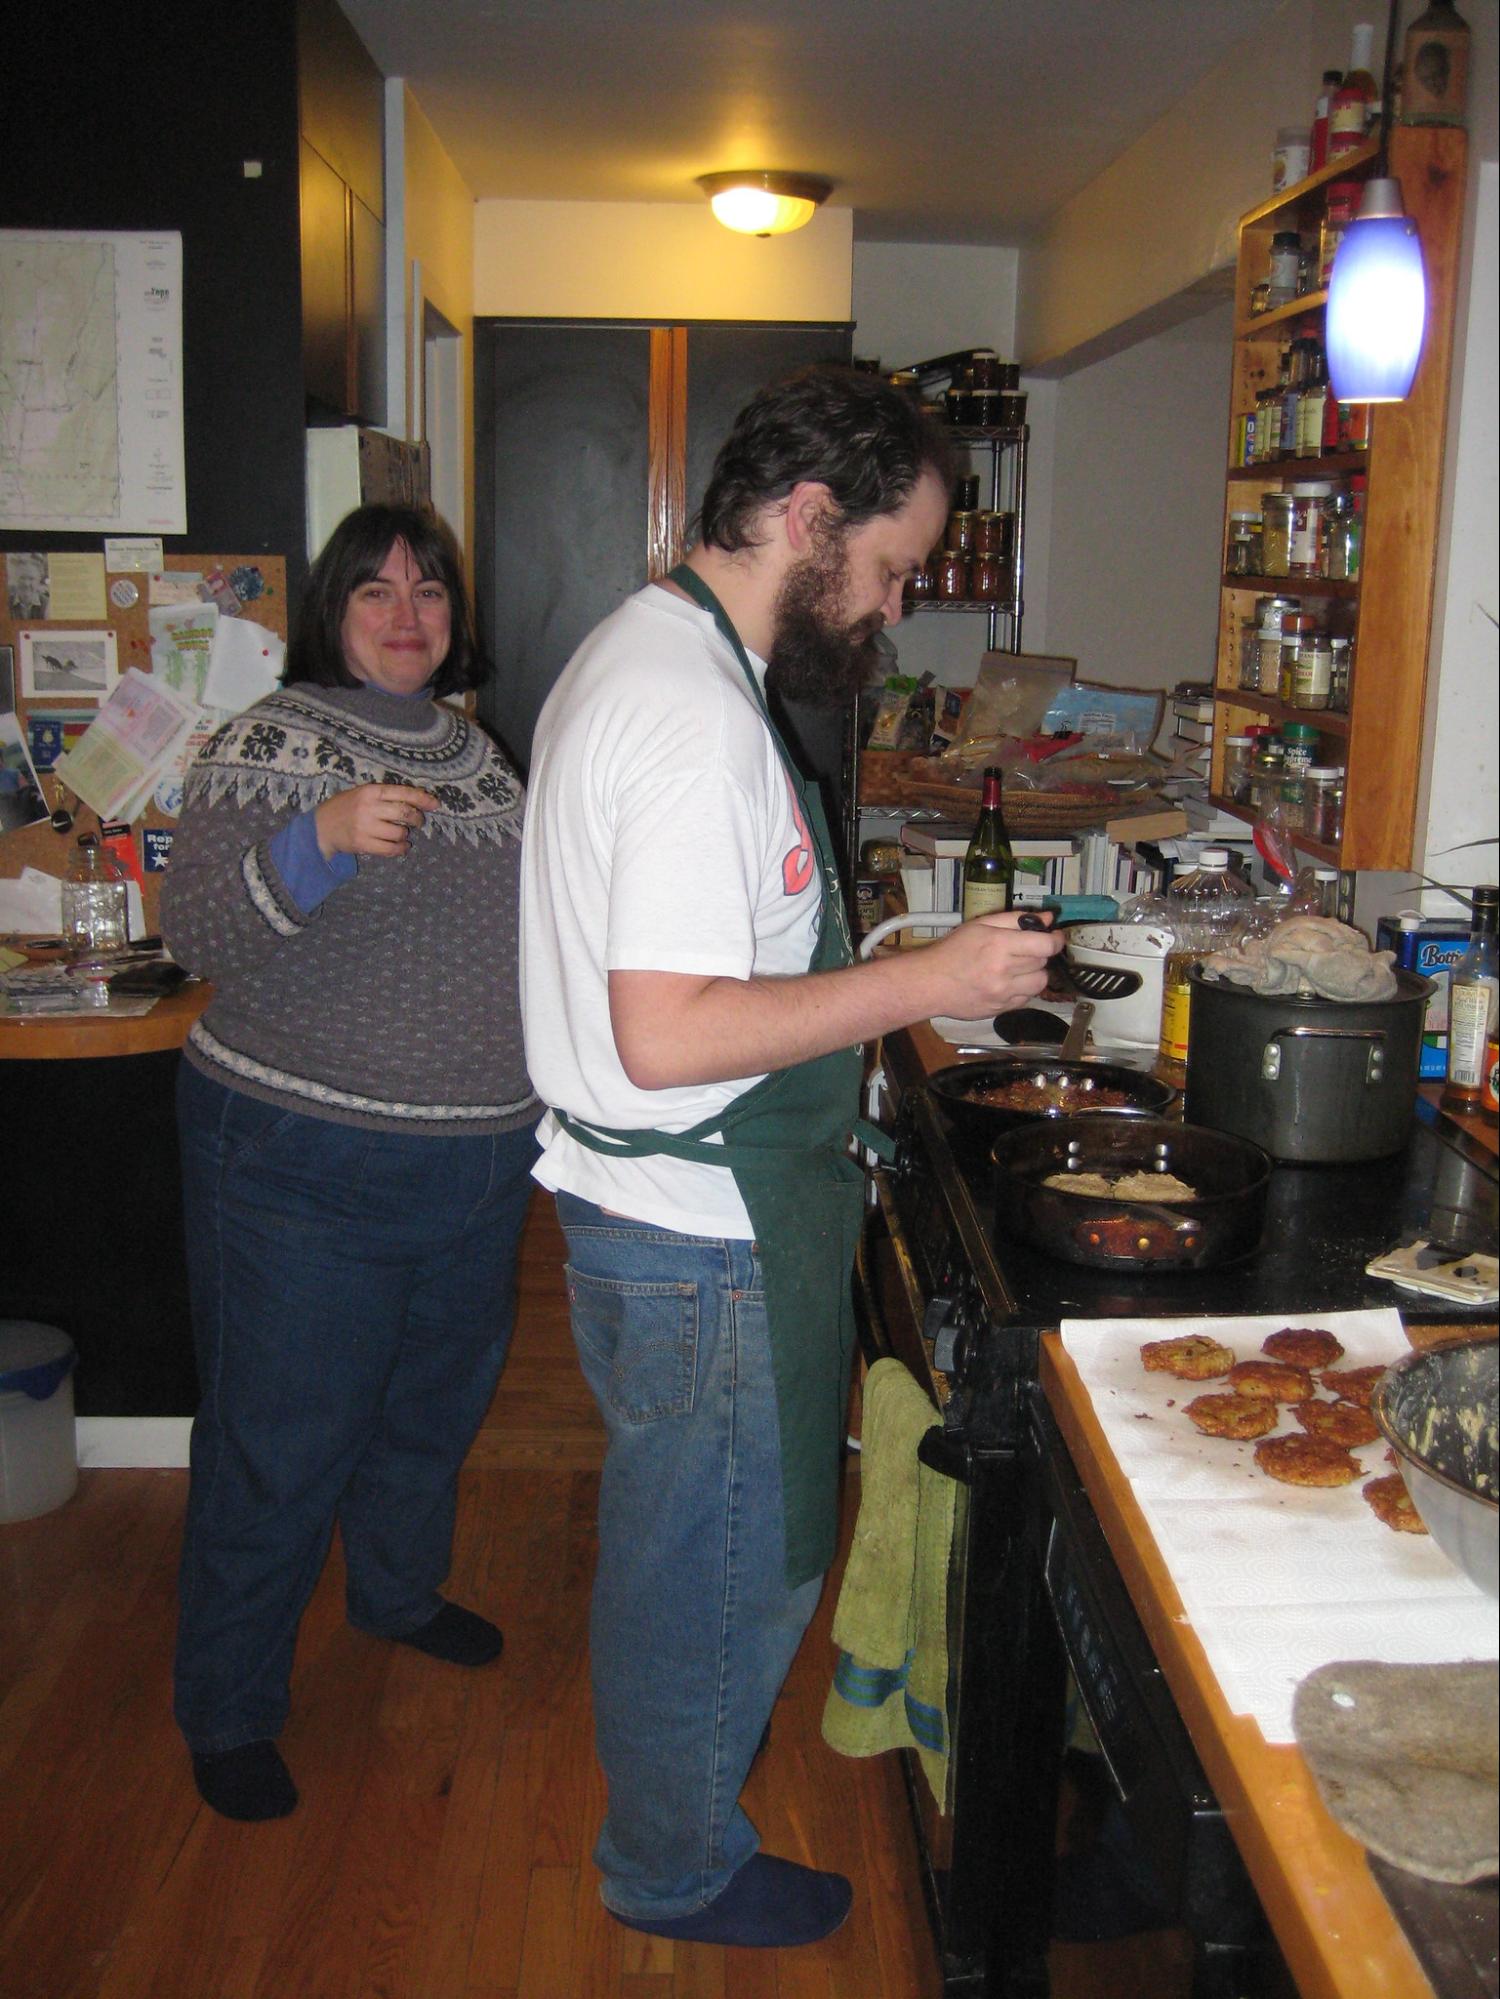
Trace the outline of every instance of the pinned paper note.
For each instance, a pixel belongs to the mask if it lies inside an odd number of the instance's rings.
[[[276,689],[279,684],[285,653],[284,643],[276,634],[247,618],[220,618],[214,632],[207,673],[201,699],[211,706],[237,714]]]

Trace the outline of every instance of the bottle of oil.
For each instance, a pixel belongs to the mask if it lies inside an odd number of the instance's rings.
[[[1165,893],[1174,942],[1164,964],[1162,1020],[1157,1073],[1180,1088],[1186,1080],[1191,989],[1187,975],[1191,966],[1212,951],[1233,943],[1254,905],[1254,891],[1246,880],[1230,869],[1227,849],[1205,848],[1195,867],[1174,879]]]

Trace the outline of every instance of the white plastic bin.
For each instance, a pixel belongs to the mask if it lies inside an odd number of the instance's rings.
[[[0,1524],[28,1519],[58,1508],[72,1496],[78,1483],[72,1376],[77,1354],[72,1342],[60,1329],[34,1322],[0,1321]]]

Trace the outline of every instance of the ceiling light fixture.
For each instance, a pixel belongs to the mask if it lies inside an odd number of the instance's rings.
[[[747,170],[711,173],[698,177],[697,183],[709,199],[715,218],[724,226],[737,232],[762,237],[790,232],[805,225],[831,191],[832,183],[816,176],[769,170]]]
[[[1374,175],[1366,184],[1357,215],[1340,240],[1329,281],[1325,333],[1328,368],[1334,393],[1340,403],[1400,402],[1409,395],[1421,355],[1427,305],[1424,266],[1416,223],[1404,212],[1400,182],[1389,177],[1388,150],[1397,3],[1391,0],[1378,149]]]

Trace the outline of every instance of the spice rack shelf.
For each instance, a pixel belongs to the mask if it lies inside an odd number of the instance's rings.
[[[1350,716],[1340,710],[1299,708],[1253,690],[1218,690],[1215,698],[1219,706],[1253,710],[1270,721],[1311,723],[1323,734],[1347,738],[1350,730]]]
[[[1282,835],[1300,852],[1327,865],[1338,867],[1342,866],[1340,847],[1313,840],[1298,831]],[[1248,824],[1255,822],[1256,813],[1215,790],[1211,790],[1209,797],[1211,803],[1221,811]]]
[[[1015,599],[963,599],[923,600],[908,604],[905,608],[908,613],[916,615],[986,612],[1013,618],[1018,616],[1020,609],[1019,601]]]
[[[1390,130],[1384,168],[1375,136],[1248,212],[1239,222],[1233,356],[1226,457],[1236,457],[1236,422],[1277,379],[1279,352],[1293,322],[1323,313],[1327,291],[1308,292],[1283,306],[1252,315],[1250,295],[1267,274],[1271,239],[1280,229],[1315,235],[1331,183],[1384,171],[1397,180],[1420,236],[1428,286],[1427,330],[1422,360],[1409,398],[1372,411],[1366,450],[1228,466],[1224,491],[1225,550],[1231,513],[1246,506],[1251,481],[1272,488],[1363,473],[1366,482],[1362,556],[1359,580],[1296,576],[1268,577],[1221,572],[1210,793],[1234,817],[1253,821],[1255,814],[1225,796],[1225,737],[1253,719],[1311,722],[1340,745],[1346,775],[1343,828],[1336,846],[1293,836],[1298,849],[1343,871],[1408,869],[1412,862],[1425,723],[1428,653],[1467,155],[1467,135],[1457,128],[1396,126]],[[1279,699],[1239,688],[1241,627],[1247,608],[1258,595],[1283,595],[1328,603],[1355,645],[1348,711],[1288,709]]]
[[[1360,589],[1359,580],[1293,575],[1268,576],[1224,572],[1220,586],[1227,591],[1242,591],[1258,595],[1275,594],[1357,601]]]

